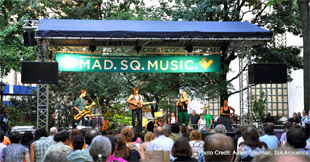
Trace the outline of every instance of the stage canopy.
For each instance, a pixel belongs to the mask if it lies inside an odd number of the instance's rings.
[[[37,29],[36,39],[48,40],[48,46],[85,46],[94,45],[104,47],[134,47],[139,44],[142,48],[185,48],[185,46],[190,45],[194,48],[206,48],[221,47],[224,40],[225,41],[254,41],[249,43],[257,42],[255,44],[263,43],[267,40],[272,40],[273,32],[267,30],[259,27],[248,22],[225,22],[203,21],[143,21],[121,20],[78,20],[56,19],[40,19]]]

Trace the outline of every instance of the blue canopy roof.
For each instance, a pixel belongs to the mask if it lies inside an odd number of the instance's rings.
[[[36,87],[23,86],[15,85],[6,85],[4,90],[3,95],[36,95],[33,92],[33,90],[35,90],[38,88]]]
[[[212,37],[219,38],[253,38],[272,37],[273,32],[267,30],[259,27],[248,22],[224,22],[202,21],[143,21],[121,20],[78,20],[56,19],[47,19],[45,18],[40,20],[38,27],[37,36],[42,37],[99,37],[122,38],[208,38]]]

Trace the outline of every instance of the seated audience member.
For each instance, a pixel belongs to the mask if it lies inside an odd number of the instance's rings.
[[[172,148],[172,154],[176,159],[173,161],[195,161],[197,162],[198,160],[194,158],[191,158],[192,154],[192,149],[189,144],[188,140],[184,137],[179,137],[175,142]]]
[[[189,139],[190,137],[190,139],[189,143],[192,149],[192,153],[193,153],[191,157],[196,159],[197,161],[198,159],[199,153],[202,148],[203,148],[204,142],[202,140],[201,133],[197,130],[193,130],[190,134]]]
[[[3,161],[6,162],[22,162],[25,160],[26,162],[30,162],[28,150],[27,148],[19,143],[21,138],[21,135],[16,131],[10,133],[9,138],[11,142],[11,144],[4,148],[3,149]]]
[[[301,124],[299,118],[298,118],[296,113],[294,111],[293,116],[293,117],[289,119],[289,123],[290,121],[293,125],[294,126],[302,125]]]
[[[45,153],[44,157],[51,151],[55,151],[64,152],[62,153],[67,154],[68,151],[72,150],[72,148],[68,146],[70,142],[69,140],[70,136],[69,132],[64,130],[62,131],[61,131],[54,136],[54,142],[55,140],[56,144],[51,145],[47,150]]]
[[[274,135],[274,131],[272,126],[268,125],[264,127],[264,129],[265,135],[261,137],[259,137],[259,139],[260,141],[265,143],[268,147],[269,150],[275,149],[279,147],[280,145],[280,143],[277,137]]]
[[[50,129],[50,135],[46,138],[49,140],[55,141],[54,140],[54,135],[58,133],[58,131],[57,127],[53,127],[51,128]]]
[[[282,133],[280,140],[282,148],[283,146],[284,148],[284,144],[287,139],[286,134],[287,133],[289,129],[293,127],[292,123],[288,122],[286,122],[284,126],[285,127],[285,131],[286,132]]]
[[[147,150],[165,150],[170,151],[170,160],[174,160],[174,158],[171,154],[172,147],[174,143],[174,141],[172,139],[165,136],[164,133],[163,127],[159,127],[161,126],[157,127],[156,126],[155,132],[155,136],[157,136],[157,138],[150,142],[150,143]]]
[[[100,134],[98,130],[90,130],[86,132],[85,137],[85,143],[89,146],[84,149],[80,150],[77,150],[70,154],[67,158],[68,158],[68,162],[76,162],[93,161],[92,157],[89,153],[89,148],[93,139]]]
[[[111,155],[108,157],[107,162],[128,162],[120,157],[118,158],[117,159],[114,155],[117,150],[117,143],[118,145],[117,140],[113,135],[107,135],[106,137],[110,140],[111,146]]]
[[[164,134],[165,136],[171,138],[174,142],[177,138],[177,136],[173,134],[172,135],[172,130],[171,125],[166,124],[163,126],[164,132]]]
[[[90,154],[92,157],[94,162],[106,162],[108,157],[110,156],[111,150],[111,144],[109,139],[101,135],[98,135],[93,139],[89,149]]]
[[[73,138],[77,135],[81,135],[81,132],[77,129],[73,129],[70,134],[70,142],[69,146],[73,149],[74,149],[73,144]],[[85,149],[86,148],[86,144],[84,144],[82,149]]]
[[[83,147],[85,143],[84,141],[84,137],[81,135],[76,135],[73,139],[72,146],[73,144],[74,149],[70,151],[68,151],[66,155],[68,156],[69,155],[75,151],[80,150],[82,150],[82,146]]]
[[[28,131],[27,131],[22,135],[21,144],[27,148],[28,149],[30,149],[31,144],[35,141],[32,140],[34,139],[33,136],[32,132]]]
[[[241,136],[241,129],[239,128],[237,128],[235,132],[235,136],[233,137],[232,138],[235,144],[235,149],[237,152],[237,144],[238,140]]]
[[[287,133],[287,140],[285,144],[286,146],[290,146],[300,151],[304,151],[307,152],[307,153],[310,158],[310,150],[305,150],[306,145],[307,143],[307,139],[304,132],[301,129],[297,128],[291,128]]]
[[[237,145],[237,151],[238,151],[240,143],[244,141],[243,137],[244,135],[244,133],[248,126],[242,126],[241,129],[241,137],[238,138]]]
[[[227,131],[225,126],[222,124],[217,124],[214,130],[216,134],[217,133],[226,134]]]
[[[223,134],[216,133],[206,137],[203,148],[200,152],[199,157],[199,162],[212,161],[232,161],[233,159],[234,154],[233,153],[235,149],[234,144],[232,138],[224,134]],[[227,152],[227,154],[223,155],[217,155],[215,154],[216,150],[218,152]],[[209,154],[205,155],[204,152],[211,152],[214,154]]]
[[[172,133],[171,134],[177,137],[176,138],[176,139],[184,136],[183,135],[182,133],[178,133],[180,132],[180,128],[178,124],[171,124]]]
[[[2,143],[7,146],[11,143],[9,138],[5,136],[4,135],[4,139]]]
[[[39,128],[41,129],[37,129],[34,134],[35,136],[36,141],[31,144],[30,153],[31,162],[40,161],[42,161],[46,151],[53,143],[53,140],[50,140],[47,138],[48,134],[45,128]]]
[[[117,140],[117,150],[114,154],[115,157],[117,158],[121,158],[127,161],[139,161],[140,157],[140,155],[138,151],[134,149],[134,150],[129,148],[129,147],[126,146],[126,141],[124,136],[120,134],[116,134],[118,135],[115,135],[115,137]]]
[[[67,158],[65,154],[63,152],[55,151],[50,151],[45,157],[43,162],[67,162]]]
[[[120,124],[117,129],[117,134],[121,134],[122,129],[127,126],[124,122],[123,124]]]
[[[256,128],[252,126],[249,126],[245,131],[243,136],[244,140],[245,141],[240,143],[238,151],[242,154],[240,156],[240,154],[236,156],[236,161],[251,161],[255,156],[255,155],[260,153],[264,151],[268,148],[267,145],[266,145],[260,141],[259,140],[259,136],[258,132]]]
[[[309,162],[310,160],[310,159],[307,155],[299,154],[297,150],[291,147],[282,147],[273,151],[275,152],[271,154],[262,154],[255,156],[252,162]],[[283,153],[288,152],[290,153],[285,154]]]
[[[128,127],[123,128],[123,131],[122,129],[121,133],[125,138],[126,142],[126,146],[132,149],[132,150],[136,150],[139,154],[141,158],[141,159],[139,160],[144,161],[144,151],[143,147],[136,143],[137,142],[132,142],[132,138],[133,139],[135,135],[134,136],[134,131],[131,129],[133,128],[131,128],[127,126]]]
[[[133,140],[132,138],[132,142],[134,142],[138,144],[142,143],[142,139],[140,138],[136,129],[134,128],[132,128],[134,135]],[[111,135],[112,135],[112,134],[111,133]],[[114,133],[114,135],[115,135],[115,134]]]
[[[267,117],[264,119],[263,124],[264,126],[268,125],[272,125],[272,126],[276,124],[275,119],[273,116],[272,117],[270,111],[268,114],[267,112]]]
[[[147,132],[144,137],[144,143],[142,145],[145,151],[147,149],[151,141],[154,140],[154,134],[151,132]]]
[[[0,161],[3,161],[3,148],[4,148],[7,146],[2,143],[4,139],[4,133],[0,131],[1,136],[0,137]]]

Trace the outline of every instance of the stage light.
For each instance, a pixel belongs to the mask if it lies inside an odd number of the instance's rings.
[[[93,52],[96,50],[96,45],[90,45],[89,48],[90,51]]]
[[[143,48],[139,45],[135,45],[135,50],[138,54],[141,50]]]
[[[187,52],[192,52],[193,48],[193,46],[191,45],[186,45],[185,50],[186,48]]]

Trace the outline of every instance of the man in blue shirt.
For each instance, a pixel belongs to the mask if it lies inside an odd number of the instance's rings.
[[[174,143],[174,141],[170,138],[169,138],[164,135],[164,131],[163,127],[160,126],[155,128],[155,135],[157,138],[150,142],[150,143],[147,150],[159,150],[170,151],[170,160],[174,161],[172,160],[176,159],[171,155],[172,150],[171,150]]]
[[[264,127],[264,129],[265,135],[259,138],[260,141],[265,143],[268,147],[269,150],[276,149],[280,146],[280,143],[278,139],[274,134],[274,131],[272,126],[270,125],[268,125]]]

